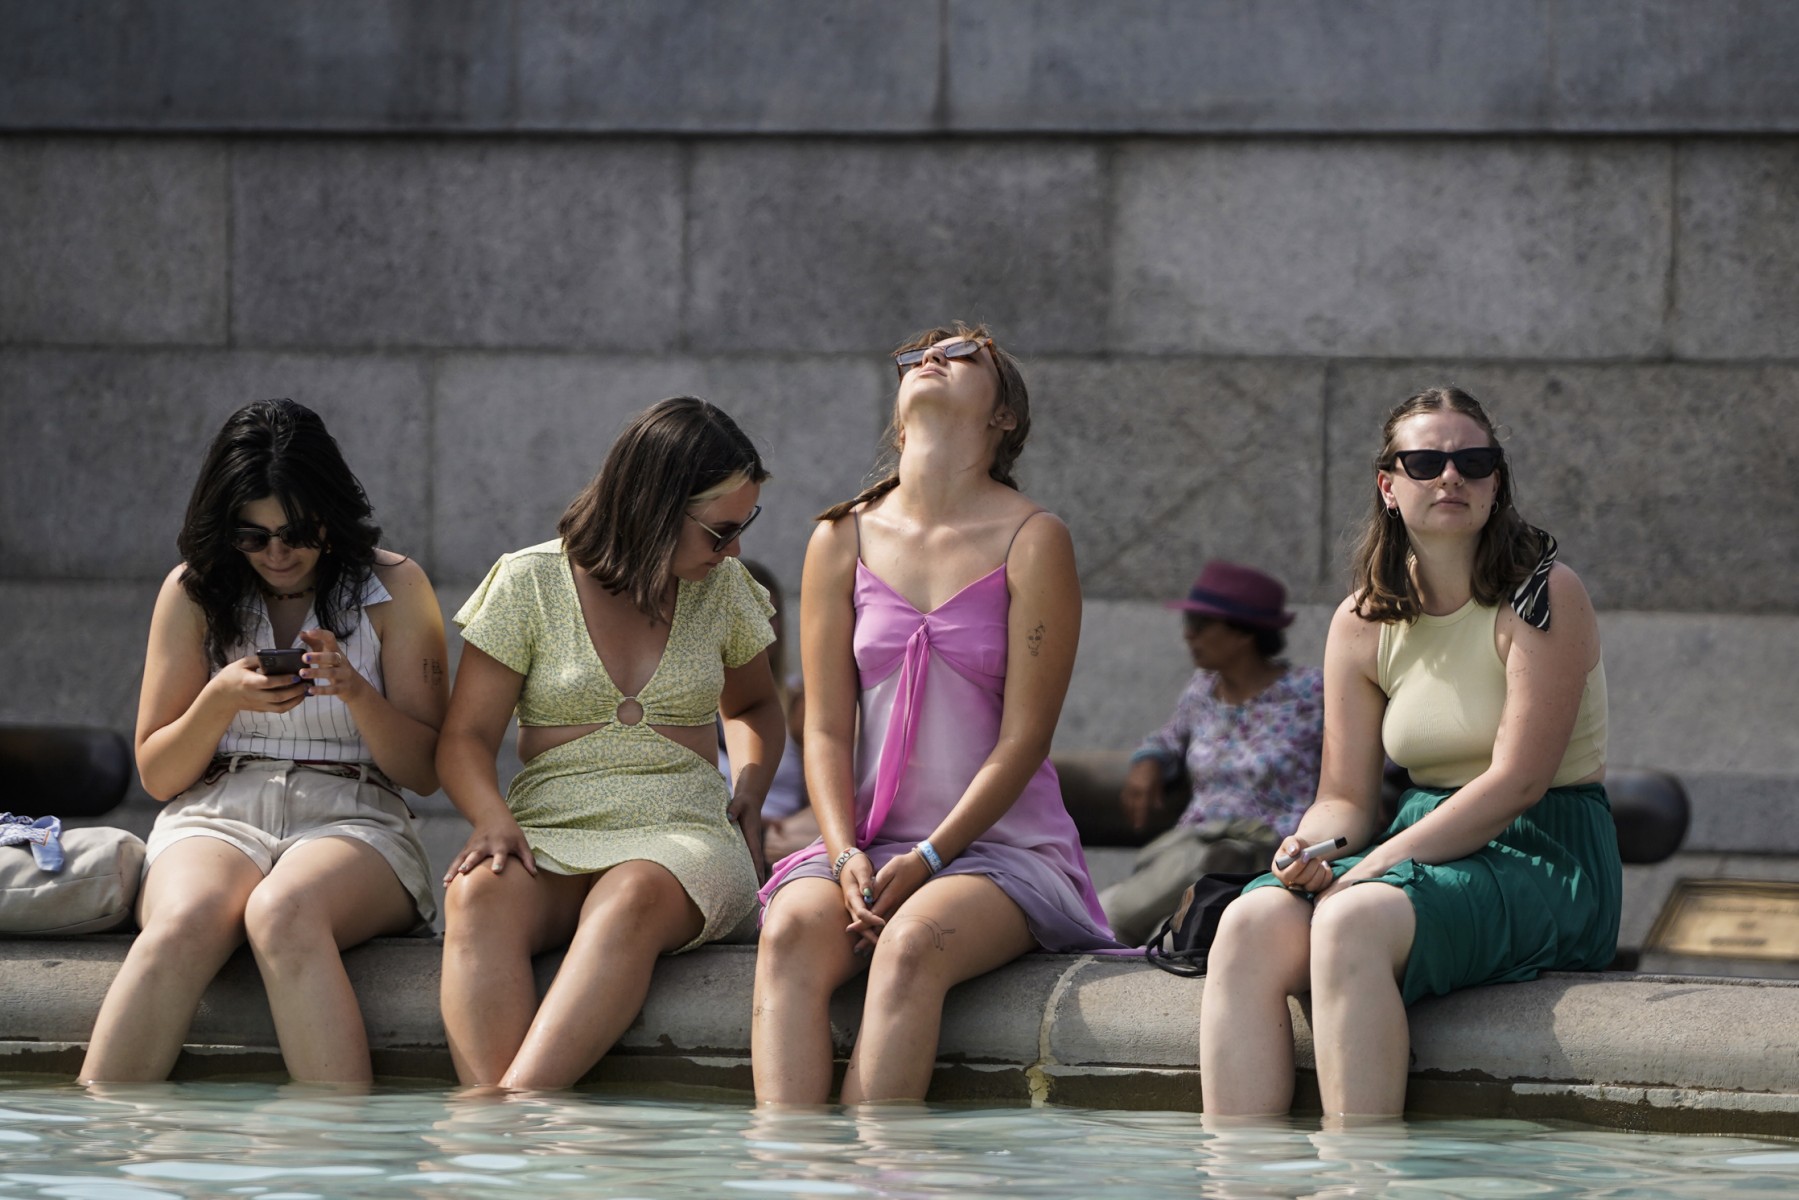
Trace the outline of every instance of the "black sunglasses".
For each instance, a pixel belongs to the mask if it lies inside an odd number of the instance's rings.
[[[940,346],[933,346],[897,352],[892,356],[899,376],[903,379],[906,372],[922,363],[931,351],[935,351],[942,354],[946,359],[961,359],[975,356],[984,347],[990,347],[994,344],[991,338],[957,340]]]
[[[739,538],[757,518],[762,510],[762,506],[756,505],[742,522],[732,526],[727,526],[722,529],[715,529],[690,514],[685,514],[715,539],[712,548],[714,552],[722,551],[728,545]]]
[[[253,553],[265,550],[273,538],[278,538],[290,548],[313,548],[322,544],[316,532],[308,533],[305,526],[293,522],[272,531],[260,526],[248,525],[236,527],[230,536],[230,544],[240,552]]]
[[[1465,479],[1476,480],[1490,477],[1503,462],[1503,452],[1495,447],[1477,447],[1448,452],[1436,450],[1420,449],[1396,452],[1393,457],[1409,478],[1420,481],[1434,480],[1442,475],[1448,463],[1453,462],[1459,474]]]

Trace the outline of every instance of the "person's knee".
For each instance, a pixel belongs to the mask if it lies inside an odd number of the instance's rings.
[[[241,902],[236,897],[213,891],[196,891],[159,897],[153,913],[136,940],[147,950],[167,945],[178,949],[240,942],[244,935],[245,914]]]
[[[1410,939],[1410,907],[1405,894],[1394,887],[1378,884],[1357,885],[1323,906],[1312,922],[1310,939],[1313,977],[1322,981],[1351,978],[1373,968],[1388,973],[1395,962],[1402,961]]]
[[[947,990],[948,981],[945,975],[944,931],[933,922],[902,916],[889,922],[882,932],[875,948],[870,968],[868,989],[871,994],[882,994],[889,999],[934,996]]]
[[[582,908],[574,938],[584,944],[607,946],[619,951],[658,953],[675,948],[670,942],[682,942],[699,931],[691,925],[699,913],[678,880],[664,868],[650,864],[625,864],[615,868],[597,884]]]
[[[1243,896],[1225,908],[1208,955],[1208,976],[1226,980],[1250,974],[1260,975],[1273,971],[1284,976],[1306,961],[1309,913],[1276,888]]]
[[[250,894],[244,915],[245,932],[252,946],[264,957],[277,957],[294,951],[315,949],[320,943],[333,942],[327,914],[318,902],[301,891],[282,886],[277,880],[268,880]]]
[[[815,902],[807,895],[783,891],[767,909],[758,943],[758,957],[780,962],[799,960],[825,951],[838,943],[849,920],[846,910],[834,895],[821,902]]]
[[[479,868],[466,874],[454,877],[444,892],[445,936],[446,945],[477,940],[486,934],[515,938],[519,936],[517,928],[505,929],[505,909],[515,901],[519,889],[517,880],[507,878],[508,872],[497,875],[487,868]],[[522,871],[515,863],[511,869]]]

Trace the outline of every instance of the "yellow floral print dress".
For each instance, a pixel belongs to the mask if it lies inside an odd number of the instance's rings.
[[[506,800],[540,865],[561,874],[591,873],[631,860],[654,861],[674,874],[706,918],[702,933],[684,950],[728,933],[754,907],[757,879],[743,836],[727,817],[729,790],[717,766],[652,729],[652,725],[710,726],[716,718],[726,670],[749,662],[773,641],[769,595],[735,558],[728,558],[701,581],[680,581],[666,649],[652,676],[635,697],[624,697],[604,669],[586,627],[568,558],[559,539],[504,555],[454,617],[464,640],[525,677],[516,711],[521,726],[599,725],[603,727],[530,759],[512,782]],[[634,698],[644,711],[635,725],[619,720],[618,707]]]

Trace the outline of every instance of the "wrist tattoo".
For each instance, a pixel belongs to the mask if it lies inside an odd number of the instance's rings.
[[[1045,626],[1040,622],[1026,639],[1030,655],[1034,657],[1039,656],[1045,636]]]

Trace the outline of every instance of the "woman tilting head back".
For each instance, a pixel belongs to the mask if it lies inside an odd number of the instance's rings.
[[[767,473],[752,443],[723,411],[697,398],[677,397],[656,403],[631,421],[561,519],[558,538],[504,555],[455,618],[466,642],[440,755],[445,788],[474,828],[447,875],[443,1013],[453,1059],[463,1082],[523,1088],[571,1086],[595,1063],[639,1013],[657,957],[725,935],[752,909],[761,853],[760,810],[783,745],[784,718],[767,660],[772,606],[736,558]],[[494,762],[509,720],[516,713],[522,769],[502,795]],[[567,946],[555,983],[540,1006],[531,975],[531,955]],[[733,777],[730,787],[718,771],[716,723],[721,714]]]
[[[152,832],[139,916],[142,929],[104,1003],[82,1071],[84,1079],[160,1079],[172,1066],[202,990],[233,950],[247,938],[261,969],[287,1065],[300,1080],[365,1081],[371,1070],[358,1006],[339,958],[339,948],[428,923],[435,912],[428,863],[399,790],[436,791],[435,746],[447,699],[443,622],[429,581],[416,563],[378,547],[368,499],[318,415],[289,399],[249,403],[228,418],[205,457],[178,540],[184,561],[165,578],[152,619],[136,735],[138,770],[148,793],[167,802]]]
[[[1071,540],[1064,525],[1019,492],[1011,472],[1029,429],[1029,399],[1018,366],[983,327],[954,324],[908,339],[894,355],[899,387],[876,483],[822,514],[808,549],[802,593],[806,779],[822,838],[779,864],[764,891],[764,926],[758,963],[751,1052],[758,1098],[765,1102],[823,1103],[833,1081],[828,1002],[836,987],[866,967],[864,1016],[842,1089],[845,1103],[922,1098],[929,1084],[946,989],[1039,946],[1067,950],[1112,944],[1047,756],[1079,638],[1080,596]]]
[[[1221,1115],[1283,1112],[1293,1091],[1293,1044],[1286,1021],[1288,996],[1310,992],[1319,1086],[1327,1114],[1397,1114],[1404,1106],[1409,1045],[1406,1005],[1467,986],[1532,978],[1542,970],[1604,968],[1615,953],[1622,871],[1604,789],[1606,702],[1596,616],[1577,576],[1557,561],[1555,539],[1527,525],[1515,510],[1511,467],[1481,406],[1458,388],[1434,388],[1408,398],[1388,415],[1371,475],[1372,511],[1353,565],[1354,588],[1332,619],[1325,655],[1325,748],[1316,799],[1263,875],[1225,913],[1210,957],[1201,1049],[1205,1110]],[[1376,824],[1383,754],[1409,770],[1413,783],[1384,833]]]

